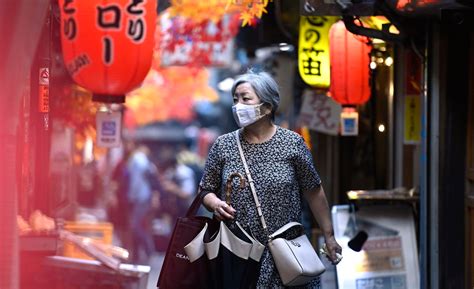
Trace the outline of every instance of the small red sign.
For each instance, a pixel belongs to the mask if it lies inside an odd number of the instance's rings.
[[[40,85],[39,88],[39,105],[38,107],[40,112],[49,112],[49,87],[46,85]]]

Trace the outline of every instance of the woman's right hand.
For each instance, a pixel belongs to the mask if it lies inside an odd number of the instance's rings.
[[[226,220],[233,219],[235,214],[236,210],[229,205],[224,201],[220,199],[213,193],[209,193],[204,197],[203,202],[205,206],[208,210],[213,212],[216,218],[221,221]]]

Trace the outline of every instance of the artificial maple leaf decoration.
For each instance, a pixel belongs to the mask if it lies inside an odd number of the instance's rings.
[[[208,21],[219,22],[225,14],[236,12],[236,7],[228,6],[228,0],[208,0],[204,1],[188,0],[170,0],[171,5],[168,11],[172,17],[177,16],[186,18],[190,21],[198,24],[202,22]]]
[[[216,22],[220,21],[225,14],[239,13],[242,21],[242,27],[248,25],[255,25],[258,19],[262,18],[263,13],[267,13],[266,7],[271,0],[208,0],[204,1],[188,0],[170,0],[171,4],[169,11],[170,15],[173,17],[177,16],[187,18],[190,22],[201,23],[207,21],[211,21]]]
[[[260,19],[263,15],[263,13],[267,13],[266,7],[270,0],[228,0],[228,5],[236,7],[240,7],[239,12],[240,10],[240,18],[242,21],[242,27],[248,25],[252,26],[256,25],[258,19]]]

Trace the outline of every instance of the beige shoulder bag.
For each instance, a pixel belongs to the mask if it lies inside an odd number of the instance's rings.
[[[239,151],[251,190],[255,202],[257,207],[257,212],[263,227],[265,233],[268,237],[268,245],[281,279],[285,286],[295,286],[307,284],[313,279],[325,272],[325,268],[309,240],[304,233],[303,226],[297,222],[290,222],[271,234],[268,234],[268,230],[255,189],[254,182],[251,176],[240,142],[239,131],[237,130],[235,135]],[[296,226],[300,228],[301,234],[297,237],[293,239],[288,239],[280,237],[284,232]]]

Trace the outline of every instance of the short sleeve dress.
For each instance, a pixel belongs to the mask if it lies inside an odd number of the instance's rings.
[[[240,139],[245,157],[248,163],[249,169],[255,184],[256,191],[262,207],[262,211],[270,234],[291,221],[301,222],[303,192],[313,189],[321,185],[321,180],[314,166],[311,155],[301,136],[290,130],[277,126],[277,130],[270,140],[263,143],[255,144],[247,142],[239,131]],[[229,133],[219,137],[214,143],[210,150],[200,184],[201,189],[209,192],[213,192],[223,200],[225,184],[229,175],[236,172],[246,175],[239,153],[234,133]],[[235,218],[238,222],[247,226],[262,244],[266,244],[266,238],[258,216],[252,194],[248,185],[240,191],[238,180],[234,179],[232,187],[231,204],[236,210]],[[284,288],[268,248],[266,248],[263,255],[257,288]],[[307,285],[299,288],[319,288],[319,277]]]

